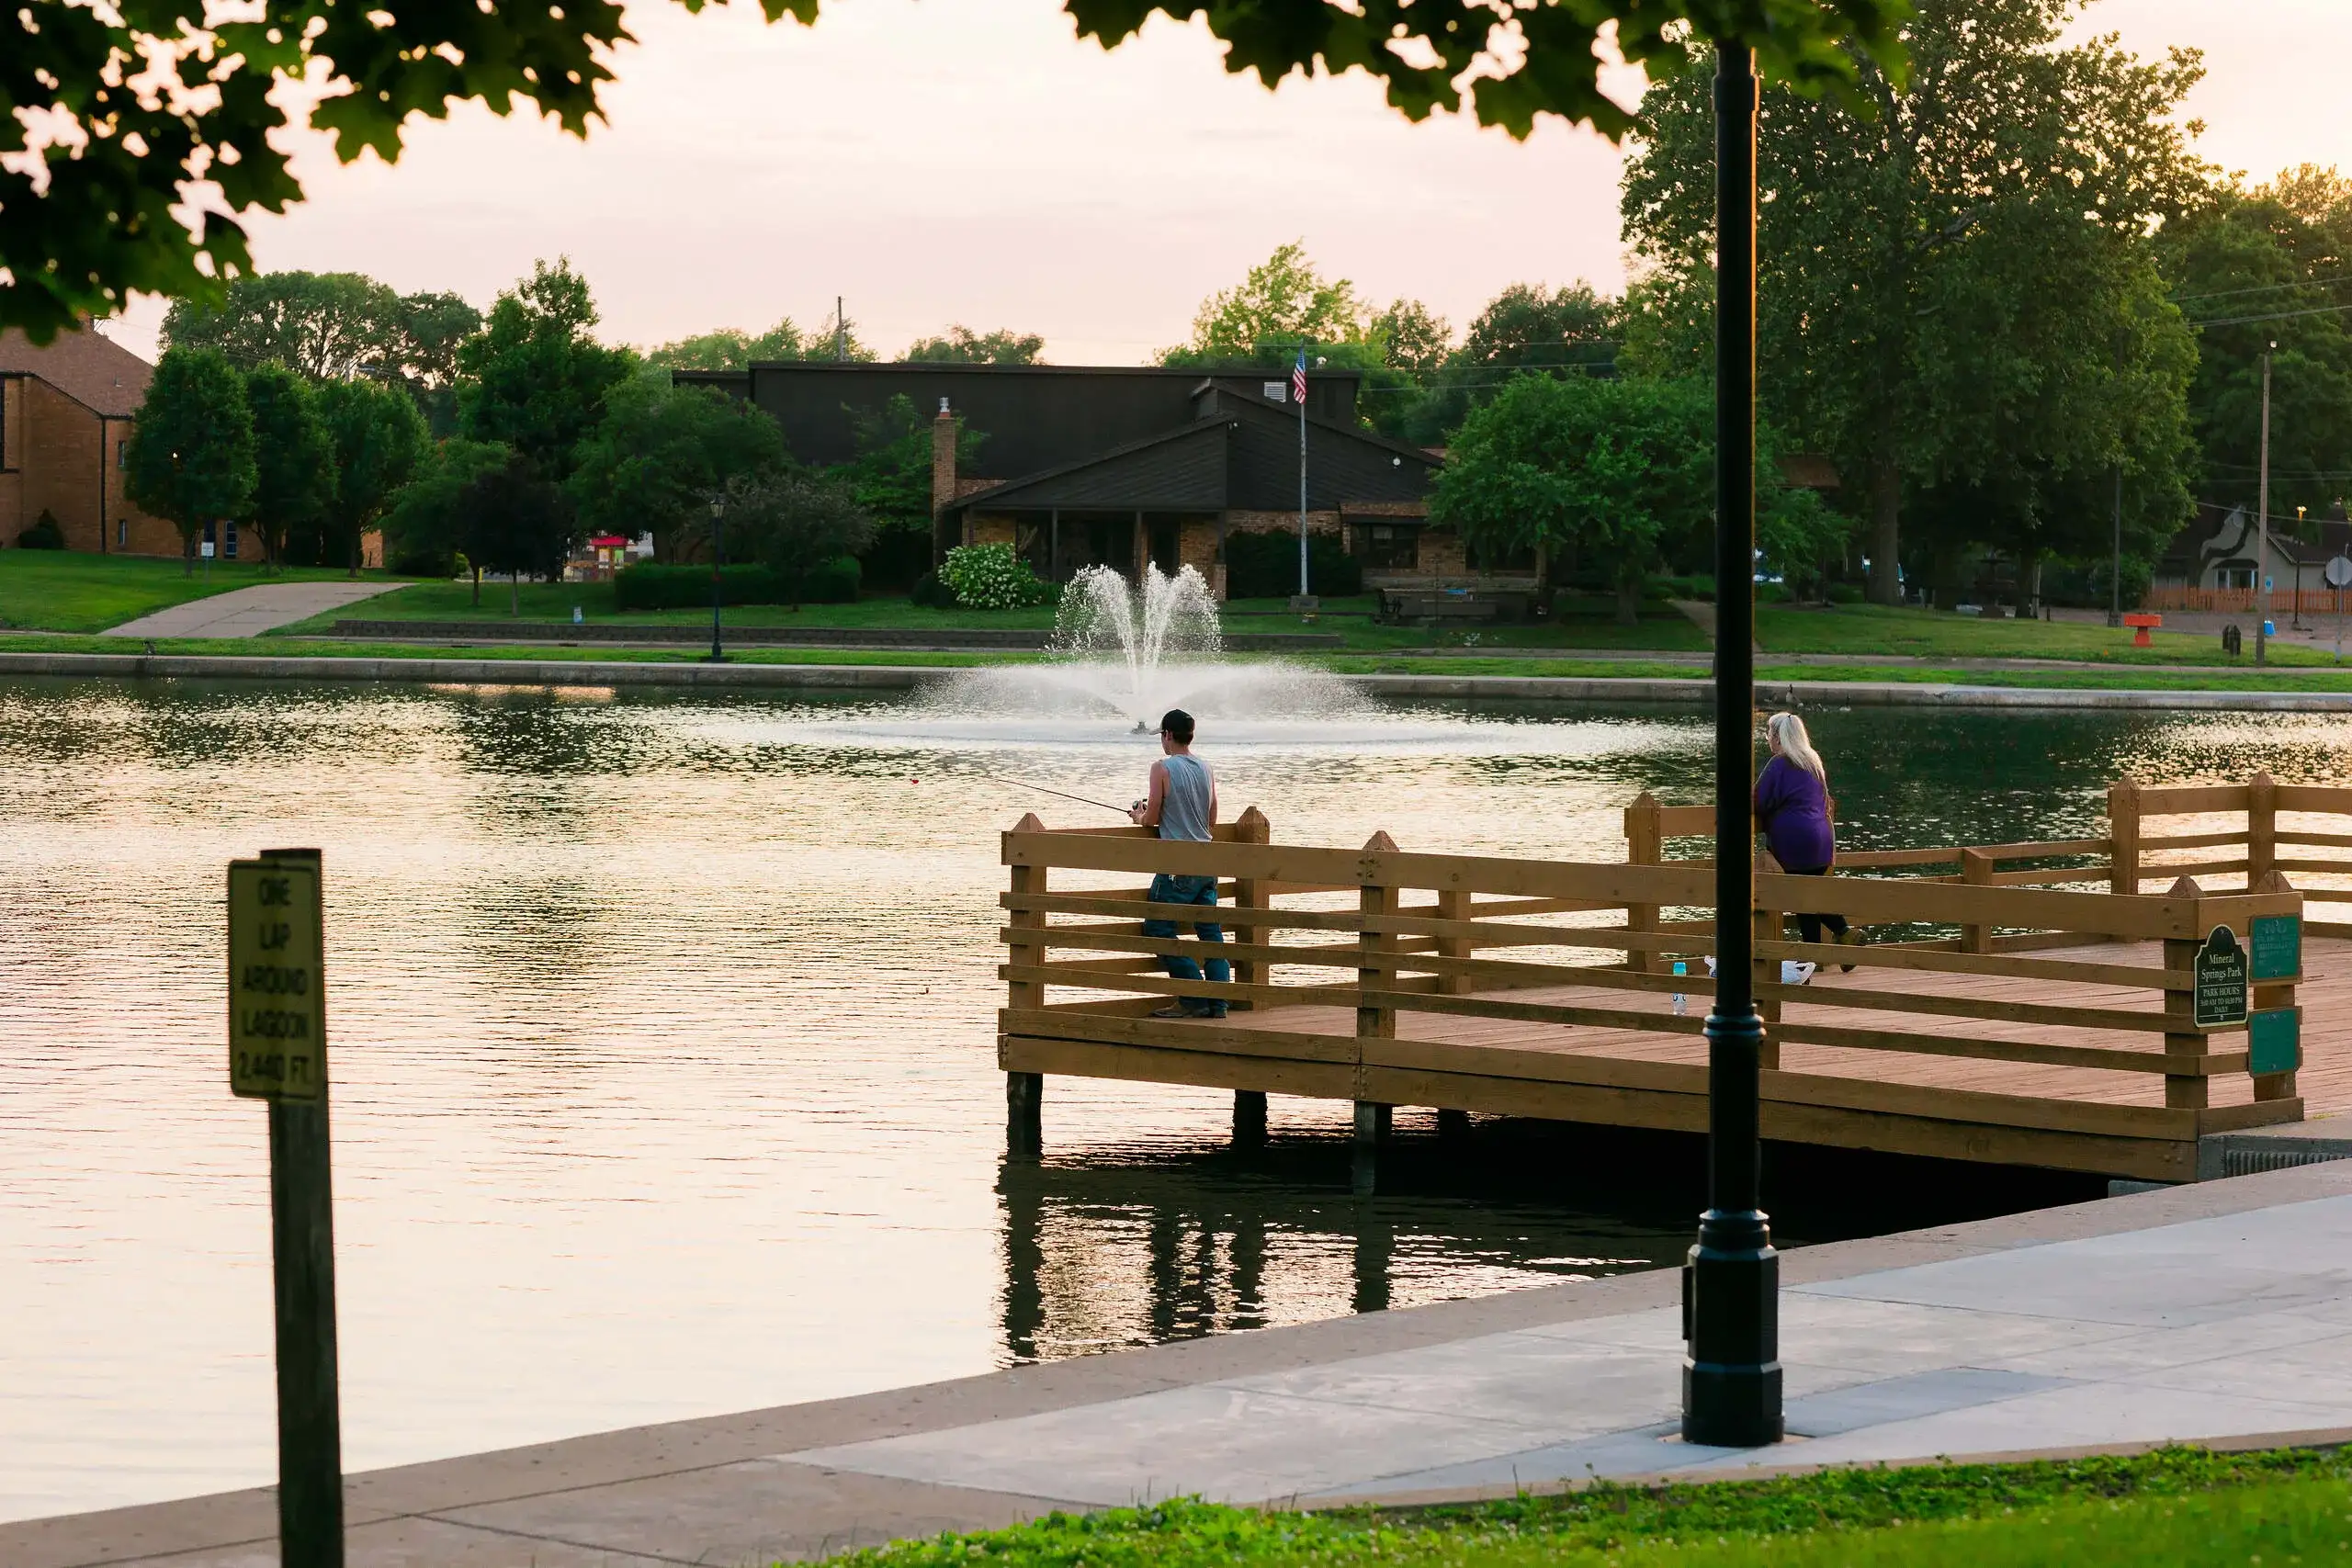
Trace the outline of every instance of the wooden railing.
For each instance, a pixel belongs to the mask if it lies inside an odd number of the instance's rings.
[[[2151,881],[2170,885],[2184,876],[2198,878],[2203,893],[2263,886],[2273,872],[2302,879],[2301,892],[2314,904],[2352,906],[2352,852],[2329,855],[2296,852],[2314,850],[2352,851],[2352,786],[2282,785],[2265,773],[2240,784],[2146,785],[2125,780],[2109,785],[2108,833],[2099,838],[1839,852],[1836,867],[1841,877],[1860,874],[1956,882],[1973,886],[2064,887],[2102,883],[2113,893],[2141,893]],[[1670,852],[1677,840],[1713,840],[1714,814],[1711,806],[1664,806],[1645,793],[1624,811],[1624,830],[1630,863],[1708,864],[1712,861]],[[2047,947],[2087,933],[2055,932],[1977,933],[1995,951]],[[2199,831],[2151,832],[2151,820],[2219,818],[2230,820]],[[2306,929],[2322,936],[2352,936],[2352,920],[2313,922]],[[1635,910],[1635,920],[1657,921],[1657,911]],[[2314,877],[2342,879],[2343,887],[2310,882]]]
[[[1661,910],[1713,910],[1713,871],[1704,862],[1645,860],[1611,864],[1409,852],[1377,834],[1362,851],[1277,844],[1254,808],[1211,843],[1162,842],[1142,829],[1048,831],[1032,816],[1003,837],[1007,1002],[1002,1034],[1170,1048],[1182,1053],[1453,1073],[1525,1073],[1529,1057],[1483,1024],[1550,1025],[1615,1033],[1576,1064],[1629,1089],[1698,1087],[1704,1068],[1642,1055],[1635,1036],[1699,1036],[1713,983],[1702,962],[1713,947],[1707,920],[1660,919]],[[2193,956],[2208,932],[2225,925],[2248,943],[2255,918],[2301,914],[2303,897],[2273,876],[2252,893],[2209,893],[2185,875],[2165,893],[2061,890],[1969,866],[2094,852],[2083,842],[1962,847],[1960,875],[1757,876],[1756,993],[1766,1014],[1768,1069],[1788,1044],[1826,1048],[1859,1064],[1893,1055],[2161,1076],[2165,1108],[2204,1112],[2213,1079],[2252,1075],[2244,1023],[2202,1028],[2193,1020]],[[1228,900],[1216,914],[1232,938],[1222,949],[1143,934],[1147,918],[1196,919],[1209,911],[1147,904],[1139,878],[1160,873],[1216,877]],[[1958,927],[1959,939],[1844,946],[1784,940],[1783,915],[1834,910],[1869,927]],[[1870,1081],[1867,1099],[1926,1117],[2003,1097],[1913,1083]],[[2237,1123],[2295,1119],[2301,1112],[2292,1069],[2256,1076]],[[2056,1092],[2065,1130],[2117,1133],[2153,1111]],[[1887,972],[1883,983],[1783,986],[1779,965],[1789,958]],[[2157,962],[2025,956],[2023,949],[2160,942]],[[1637,856],[1695,829],[1693,818],[1651,802]],[[1148,1017],[1176,997],[1224,1000],[1235,1013],[1222,1024]],[[1161,958],[1231,959],[1232,981],[1173,980],[1160,973]],[[2264,979],[2254,998],[2258,1009],[2292,1010],[2299,974]],[[1933,976],[2031,981],[2030,999],[1970,985],[1938,987]],[[2214,807],[2143,789],[2141,816]],[[1882,852],[1875,869],[1903,871],[1940,863],[1927,852]],[[1277,1020],[1258,1016],[1285,1007],[1331,1010]],[[1684,956],[1692,973],[1660,973],[1666,955]],[[1869,1078],[1867,1065],[1825,1074]]]

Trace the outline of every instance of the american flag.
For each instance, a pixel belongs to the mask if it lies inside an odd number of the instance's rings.
[[[1292,379],[1292,389],[1295,400],[1303,407],[1307,398],[1307,384],[1306,357],[1303,347],[1298,354]]]

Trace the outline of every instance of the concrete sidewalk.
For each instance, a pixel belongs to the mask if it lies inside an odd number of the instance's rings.
[[[2193,1439],[2222,1441],[2352,1427],[2352,1163],[2339,1161],[1787,1255],[1781,1334],[1792,1441],[1766,1451],[1697,1450],[1677,1441],[1677,1274],[1665,1270],[1063,1362],[892,1393],[627,1431],[367,1474],[349,1480],[350,1562],[372,1565],[760,1563],[944,1529],[993,1527],[1046,1511],[1195,1493],[1235,1501],[1329,1501],[1534,1487],[1596,1474],[1733,1474],[1770,1467]],[[256,1491],[0,1527],[0,1561],[19,1568],[122,1563],[238,1568],[276,1562],[272,1495]]]
[[[150,638],[182,637],[209,638],[246,638],[404,587],[402,583],[311,581],[264,584],[235,590],[169,607],[107,629],[103,636]]]

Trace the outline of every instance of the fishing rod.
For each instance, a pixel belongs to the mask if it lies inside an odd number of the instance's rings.
[[[1021,779],[975,770],[978,776],[1002,785],[1042,793],[1076,803],[1082,804],[1114,812],[1123,817],[1129,817],[1129,809],[1041,785]]]

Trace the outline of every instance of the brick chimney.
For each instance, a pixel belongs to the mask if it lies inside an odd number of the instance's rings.
[[[932,492],[935,516],[956,499],[957,482],[956,459],[957,423],[947,399],[943,396],[932,427]]]

